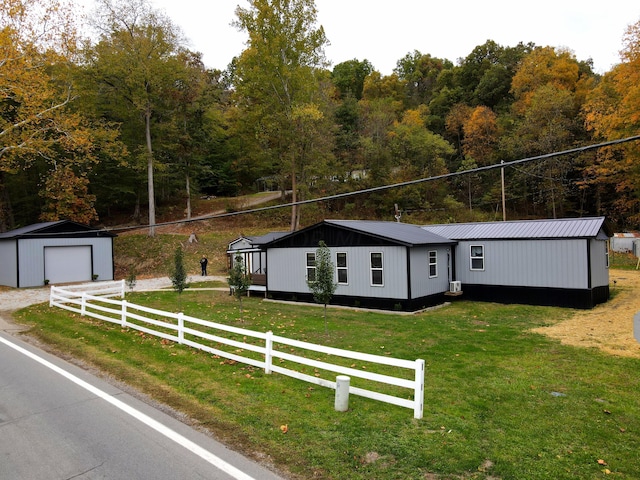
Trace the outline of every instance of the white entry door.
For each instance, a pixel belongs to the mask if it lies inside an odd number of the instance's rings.
[[[92,277],[92,273],[91,246],[59,246],[54,247],[44,247],[45,277],[52,284],[72,282],[91,281]]]

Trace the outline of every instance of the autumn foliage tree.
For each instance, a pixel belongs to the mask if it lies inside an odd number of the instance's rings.
[[[46,221],[55,221],[66,219],[85,224],[89,224],[99,218],[94,207],[96,196],[88,193],[88,179],[84,176],[77,176],[70,166],[63,166],[53,170],[45,181],[44,188],[40,193],[45,201],[40,219]]]
[[[247,48],[236,60],[234,67],[234,79],[236,99],[242,111],[243,137],[249,147],[248,153],[265,166],[265,170],[280,177],[280,182],[283,189],[290,185],[294,204],[299,198],[300,190],[299,183],[303,168],[304,159],[299,156],[301,150],[317,159],[328,157],[330,144],[317,142],[305,146],[313,148],[313,152],[305,148],[297,134],[303,121],[305,130],[314,124],[319,128],[326,123],[318,121],[318,114],[323,115],[328,96],[323,93],[323,77],[328,77],[322,70],[328,65],[323,48],[328,44],[323,27],[316,25],[317,12],[314,0],[250,0],[248,8],[237,7],[235,26],[248,34]],[[299,206],[294,205],[291,214],[291,230],[296,229],[300,220]]]
[[[624,47],[621,53],[621,62],[605,75],[589,96],[585,107],[587,128],[600,140],[615,140],[640,134],[640,21],[629,26],[623,38]],[[613,220],[626,226],[640,225],[640,146],[637,141],[625,145],[600,149],[594,162],[585,167],[585,186],[593,190],[598,201],[596,206],[600,212],[608,211]]]
[[[73,78],[74,69],[71,61],[76,50],[77,35],[72,11],[67,3],[51,0],[0,0],[0,232],[13,226],[12,200],[5,187],[10,176],[19,175],[31,168],[36,162],[40,162],[52,169],[54,160],[69,159],[77,164],[90,165],[95,159],[94,145],[89,122],[70,108],[77,96]]]

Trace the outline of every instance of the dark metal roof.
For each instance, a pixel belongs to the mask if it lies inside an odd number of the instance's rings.
[[[589,218],[530,220],[477,223],[430,225],[422,226],[424,230],[455,240],[508,239],[543,239],[566,238],[596,238],[602,230],[606,236],[611,236],[612,232],[606,223],[604,217]]]
[[[382,221],[346,220],[325,220],[324,223],[382,238],[409,246],[421,245],[444,244],[453,244],[455,242],[436,233],[425,230],[417,225],[396,222]]]
[[[280,238],[291,233],[290,230],[286,232],[270,232],[261,236],[246,237],[252,245],[259,246]]]
[[[0,240],[5,239],[32,238],[55,237],[71,236],[80,237],[115,237],[116,235],[112,233],[100,230],[92,229],[91,227],[67,220],[62,220],[58,221],[37,223],[9,231],[10,232],[0,233]]]

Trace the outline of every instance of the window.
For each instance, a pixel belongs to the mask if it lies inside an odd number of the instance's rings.
[[[337,280],[338,284],[348,284],[348,277],[347,256],[347,252],[338,252],[336,255],[336,262]]]
[[[484,270],[484,245],[470,245],[470,270]]]
[[[605,244],[605,262],[606,268],[608,268],[610,267],[609,246],[609,241],[606,241]]]
[[[429,278],[437,277],[437,251],[430,251],[428,252],[429,270]]]
[[[370,255],[371,281],[371,286],[383,286],[383,258],[381,252],[371,252]]]
[[[306,253],[306,277],[307,281],[314,282],[316,279],[316,260],[314,252]]]

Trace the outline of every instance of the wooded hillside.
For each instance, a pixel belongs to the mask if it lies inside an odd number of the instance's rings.
[[[71,0],[0,0],[0,232],[39,221],[66,218],[97,226],[126,222],[154,225],[164,217],[192,218],[191,199],[203,196],[229,196],[269,189],[289,191],[294,202],[463,171],[465,175],[323,202],[322,209],[332,217],[393,219],[396,204],[401,215],[416,215],[425,221],[459,221],[503,218],[501,169],[477,171],[473,169],[640,135],[640,19],[629,18],[630,26],[621,40],[621,62],[603,75],[595,74],[590,59],[577,59],[571,51],[525,42],[506,47],[488,39],[456,63],[415,50],[398,59],[394,73],[383,77],[367,59],[354,59],[330,67],[323,52],[328,43],[313,0],[250,0],[247,8],[237,7],[235,26],[248,37],[247,46],[224,71],[206,69],[198,52],[191,52],[175,23],[144,0],[101,0],[89,19],[96,34],[90,39],[81,38],[75,26],[89,20],[77,17]],[[640,229],[640,141],[633,142],[534,161],[504,168],[506,218],[567,217],[604,214],[620,229]],[[304,206],[289,209],[292,230],[309,223]]]

